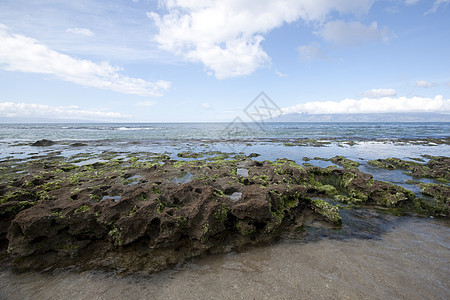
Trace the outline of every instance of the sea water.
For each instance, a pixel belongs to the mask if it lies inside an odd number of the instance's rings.
[[[42,139],[57,140],[151,140],[155,141],[162,140],[217,140],[225,137],[255,139],[256,140],[281,138],[286,139],[299,138],[322,139],[360,139],[364,140],[389,139],[419,139],[448,137],[450,132],[450,122],[446,123],[289,123],[273,123],[269,122],[261,123],[242,123],[237,124],[231,123],[89,123],[85,124],[79,123],[57,123],[47,124],[43,123],[31,124],[0,124],[0,141],[30,141]]]

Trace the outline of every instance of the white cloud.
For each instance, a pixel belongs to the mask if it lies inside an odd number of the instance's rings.
[[[419,2],[419,0],[406,0],[404,1],[406,5],[411,5],[415,4]]]
[[[84,110],[80,109],[79,107],[74,105],[66,106],[53,106],[37,104],[6,102],[1,102],[0,105],[0,116],[5,117],[32,117],[37,118],[41,117],[50,118],[77,119],[118,119],[129,118],[130,116],[125,114],[114,112],[108,112]]]
[[[308,102],[303,104],[298,104],[294,106],[285,108],[283,109],[283,113],[294,113],[327,114],[354,113],[384,113],[407,112],[450,112],[450,99],[444,99],[442,95],[438,95],[433,98],[419,97],[418,96],[409,98],[405,97],[399,97],[395,98],[391,97],[385,97],[378,99],[364,98],[359,100],[351,99],[345,99],[341,101]]]
[[[447,5],[450,1],[450,0],[436,0],[434,3],[432,8],[425,13],[425,15],[429,14],[430,13],[435,13],[440,6],[443,5]]]
[[[323,28],[316,32],[318,34],[323,37],[326,41],[343,46],[357,46],[367,42],[379,42],[377,41],[387,42],[396,36],[394,33],[386,27],[382,28],[378,28],[377,22],[373,22],[367,27],[361,23],[356,21],[350,22],[346,22],[337,20],[339,21],[331,21],[325,24]]]
[[[202,104],[202,108],[207,109],[208,109],[212,106],[208,103],[206,102]]]
[[[397,94],[397,92],[393,89],[372,89],[365,91],[365,92],[358,95],[360,97],[374,98],[378,98],[392,96],[396,96]]]
[[[312,43],[298,47],[299,56],[301,61],[306,62],[317,60],[328,60],[329,58],[324,54],[320,48],[320,45],[316,42],[312,42]]]
[[[288,76],[288,75],[277,70],[276,72],[275,70],[275,74],[282,78],[284,78]]]
[[[74,28],[69,28],[65,31],[67,32],[82,35],[88,36],[92,36],[95,34],[89,29],[85,28],[73,27]]]
[[[5,26],[0,24],[0,68],[7,71],[17,71],[52,75],[62,80],[85,86],[111,90],[122,93],[139,95],[144,96],[160,96],[162,92],[170,87],[170,82],[161,80],[154,82],[149,82],[142,79],[125,76],[120,73],[121,68],[113,66],[106,62],[96,63],[89,60],[73,58],[65,54],[60,53],[49,48],[45,45],[32,38],[17,34],[10,34]]]
[[[422,80],[418,80],[416,83],[416,86],[423,88],[430,88],[436,86],[436,83],[430,83],[426,81]]]
[[[149,107],[154,105],[158,102],[152,100],[148,100],[146,101],[141,101],[136,104],[136,106],[147,107]]]
[[[213,71],[216,77],[220,79],[230,77],[245,76],[270,63],[270,58],[261,46],[264,34],[277,27],[301,19],[307,22],[322,22],[332,12],[338,12],[344,14],[350,13],[359,15],[366,13],[374,1],[370,0],[345,0],[341,1],[329,0],[277,0],[255,0],[251,1],[231,0],[226,1],[212,0],[207,1],[161,0],[160,7],[166,10],[167,14],[159,14],[155,12],[148,12],[147,16],[152,19],[159,29],[159,33],[153,38],[159,43],[160,48],[181,56],[190,61],[200,62]]]

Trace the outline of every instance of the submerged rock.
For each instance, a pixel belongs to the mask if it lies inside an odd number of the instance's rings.
[[[79,142],[74,143],[70,144],[71,147],[81,147],[88,146],[88,144]]]
[[[177,177],[171,180],[172,183],[176,183],[181,184],[188,183],[192,181],[194,177],[190,172],[186,172],[188,173],[182,175],[182,176]]]
[[[415,161],[408,161],[397,158],[392,158],[373,160],[369,161],[369,164],[378,167],[391,170],[396,169],[400,169],[404,170],[409,171],[408,175],[411,175],[418,178],[429,178],[436,179],[442,182],[450,182],[450,157],[437,157],[425,155],[424,157],[429,158],[429,161],[426,163],[422,163]]]
[[[43,139],[41,140],[39,140],[31,144],[31,146],[37,146],[44,147],[51,146],[56,144],[57,143],[51,140]]]

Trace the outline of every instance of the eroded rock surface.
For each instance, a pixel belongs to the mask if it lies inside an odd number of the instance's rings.
[[[336,163],[346,165],[345,169],[333,167],[303,167],[287,159],[259,162],[244,156],[231,156],[222,153],[207,159],[183,161],[172,161],[165,155],[146,155],[139,157],[116,158],[116,154],[106,153],[96,163],[77,166],[73,160],[50,156],[45,160],[28,161],[22,166],[27,172],[19,173],[11,167],[11,162],[3,162],[2,181],[0,187],[0,245],[9,252],[3,256],[14,259],[16,267],[42,269],[74,265],[83,268],[98,268],[128,272],[142,271],[155,272],[194,257],[211,253],[226,252],[276,240],[285,230],[299,230],[307,218],[318,218],[337,226],[341,223],[337,202],[347,205],[374,205],[412,210],[419,207],[416,196],[400,186],[374,180],[371,175],[360,172],[356,163],[341,157],[335,158]],[[188,182],[173,180],[183,178],[188,174],[193,175]],[[236,171],[243,168],[249,171],[247,177]],[[187,153],[183,157],[204,157]],[[449,214],[445,209],[437,214]],[[91,160],[92,156],[86,155],[85,160]]]

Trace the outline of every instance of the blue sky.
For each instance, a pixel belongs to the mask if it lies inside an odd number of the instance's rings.
[[[262,90],[286,113],[297,112],[318,113],[419,112],[450,112],[450,0],[388,0],[384,1],[362,0],[248,0],[201,1],[175,0],[147,1],[143,0],[99,1],[1,0],[0,5],[0,118],[13,121],[17,118],[48,118],[126,122],[232,121],[237,115],[245,119],[242,111]]]

